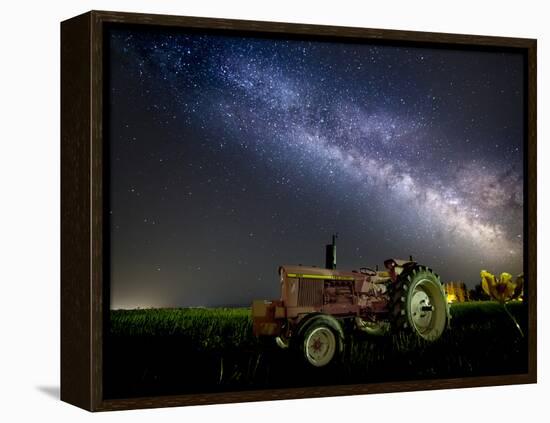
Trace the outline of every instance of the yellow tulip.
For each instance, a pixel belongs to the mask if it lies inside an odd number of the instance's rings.
[[[503,308],[514,323],[519,332],[522,337],[524,336],[523,332],[519,324],[515,318],[506,307],[506,303],[511,300],[519,298],[523,291],[524,276],[521,274],[516,277],[515,281],[512,281],[512,275],[505,272],[501,273],[500,278],[497,279],[493,274],[485,270],[481,270],[481,285],[483,290],[492,298],[502,304]]]
[[[480,271],[482,288],[491,298],[501,303],[505,303],[520,296],[523,288],[523,274],[518,275],[514,281],[512,281],[512,275],[506,272],[501,273],[500,278],[497,279],[493,274],[485,270]]]

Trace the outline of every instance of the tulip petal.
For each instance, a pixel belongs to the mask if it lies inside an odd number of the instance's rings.
[[[505,288],[503,294],[503,301],[508,301],[512,299],[513,299],[513,297],[516,286],[513,282],[511,282],[507,284],[506,283]]]
[[[498,289],[500,296],[499,300],[502,302],[509,301],[513,296],[516,286],[516,285],[512,280],[512,275],[506,272],[502,272],[498,284],[499,285]]]
[[[487,270],[483,270],[480,272],[481,278],[482,288],[485,293],[491,297],[494,297],[492,287],[494,287],[495,283],[495,279],[494,275],[489,272],[485,271]]]
[[[524,276],[523,273],[522,273],[517,276],[515,281],[516,287],[514,291],[513,298],[516,299],[521,297],[523,293],[524,280]]]
[[[499,282],[507,284],[507,283],[511,282],[512,278],[512,276],[510,273],[504,272],[500,274]]]

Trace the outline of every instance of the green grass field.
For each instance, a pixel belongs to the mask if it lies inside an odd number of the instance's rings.
[[[397,333],[381,337],[372,337],[359,332],[348,336],[343,359],[337,365],[319,369],[306,366],[291,351],[278,349],[272,342],[265,343],[252,336],[252,326],[249,308],[119,310],[111,312],[110,333],[105,344],[105,394],[109,398],[254,389],[362,383],[522,373],[527,370],[527,340],[521,336],[500,305],[492,302],[474,302],[453,305],[451,328],[435,343],[427,343],[410,333]],[[526,306],[515,302],[508,306],[526,333]]]

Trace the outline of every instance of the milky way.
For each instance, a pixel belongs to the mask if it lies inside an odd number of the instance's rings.
[[[111,29],[110,36],[110,97],[109,134],[111,162],[111,279],[112,307],[245,304],[254,298],[278,296],[276,269],[281,263],[323,264],[323,245],[334,231],[339,233],[339,268],[371,267],[389,257],[413,257],[437,270],[445,281],[460,280],[471,286],[478,282],[480,268],[521,273],[523,264],[523,55],[511,53],[423,48],[178,33],[174,31]]]

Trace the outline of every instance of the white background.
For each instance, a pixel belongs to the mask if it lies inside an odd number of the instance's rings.
[[[164,421],[216,420],[269,422],[342,420],[383,421],[462,422],[466,419],[504,422],[539,421],[548,416],[548,368],[544,355],[548,348],[548,336],[542,337],[542,329],[547,323],[550,306],[540,307],[547,293],[544,266],[549,250],[550,235],[546,219],[550,206],[545,192],[549,179],[550,148],[545,141],[544,125],[547,114],[548,85],[544,79],[548,64],[550,27],[544,1],[421,1],[363,1],[301,2],[297,0],[257,1],[165,0],[33,2],[20,0],[2,4],[0,67],[1,134],[0,139],[0,284],[0,421],[82,421],[87,420],[140,422],[160,418]],[[157,13],[395,29],[538,38],[538,119],[539,187],[538,191],[539,333],[539,385],[532,385],[269,402],[91,414],[59,401],[59,142],[59,22],[91,9]]]

